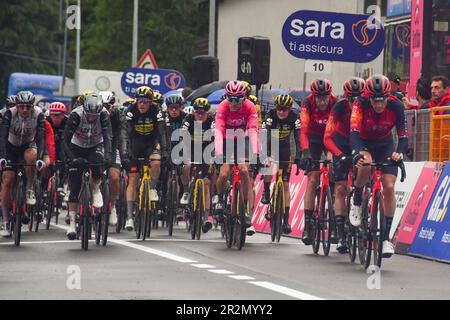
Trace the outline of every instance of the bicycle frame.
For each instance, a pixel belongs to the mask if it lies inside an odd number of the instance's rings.
[[[235,190],[236,189],[236,185],[241,182],[241,179],[239,173],[239,167],[238,165],[234,165],[232,168],[232,181],[231,190]],[[234,203],[235,198],[234,200],[235,193],[233,192],[231,192],[232,197],[231,199],[231,203]],[[235,213],[236,215],[237,216],[238,216],[239,208],[237,209]]]

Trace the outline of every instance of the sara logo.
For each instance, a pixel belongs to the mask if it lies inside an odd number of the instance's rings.
[[[180,76],[176,73],[168,73],[170,74],[166,75],[164,79],[166,86],[172,90],[178,89],[180,87],[182,80]]]
[[[384,45],[385,36],[383,28],[379,20],[372,16],[357,14],[345,14],[330,12],[300,10],[290,15],[286,20],[282,29],[282,39],[284,46],[289,53],[295,57],[305,59],[354,62],[361,63],[370,62],[379,56],[383,49]]]
[[[185,87],[186,83],[183,75],[179,72],[175,70],[130,68],[124,71],[121,80],[121,86],[124,93],[133,98],[137,88],[141,86],[148,86],[164,95],[167,91]]]
[[[376,38],[378,31],[378,29],[374,27],[370,29],[370,24],[368,23],[368,19],[362,19],[352,25],[352,34],[355,40],[363,46],[367,46],[371,44]]]

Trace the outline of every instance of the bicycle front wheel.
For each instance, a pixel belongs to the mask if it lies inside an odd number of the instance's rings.
[[[324,256],[328,256],[329,255],[331,244],[331,236],[334,226],[334,216],[333,203],[331,195],[331,191],[329,187],[325,187],[322,202],[321,215],[320,213],[322,224],[321,233]]]
[[[374,219],[372,226],[373,242],[374,258],[373,262],[377,267],[381,268],[382,260],[382,252],[383,240],[385,235],[384,224],[384,212],[382,196],[380,191],[378,190],[375,197],[376,201],[374,205],[375,210],[374,215]]]
[[[277,204],[277,208],[276,213],[274,219],[276,221],[275,226],[275,238],[277,242],[280,242],[282,231],[282,223],[284,215],[284,193],[284,187],[282,183],[280,183],[278,187]]]
[[[197,205],[196,207],[197,209],[195,213],[196,235],[196,239],[200,241],[202,225],[202,221],[204,210],[203,206],[204,200],[203,198],[204,194],[203,187],[200,183],[197,189],[197,198],[196,196],[197,201]]]
[[[234,241],[236,246],[238,250],[241,250],[245,244],[246,234],[246,222],[245,224],[246,211],[245,204],[242,197],[241,190],[240,192],[241,187],[239,183],[235,186],[235,193],[233,198],[234,200],[233,206],[234,210],[234,214],[237,218],[237,223],[235,223],[234,237],[235,237]]]

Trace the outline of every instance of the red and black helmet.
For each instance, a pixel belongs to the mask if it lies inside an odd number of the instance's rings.
[[[312,83],[310,88],[313,95],[330,95],[332,92],[332,86],[330,81],[326,79],[315,79]]]
[[[348,96],[346,97],[352,98],[360,96],[364,90],[365,82],[362,78],[356,77],[352,77],[344,82],[343,87],[344,93]]]
[[[374,75],[368,79],[367,80],[365,86],[365,90],[368,96],[374,98],[374,100],[382,100],[386,98],[390,95],[391,90],[391,86],[390,81],[386,76],[380,75]]]

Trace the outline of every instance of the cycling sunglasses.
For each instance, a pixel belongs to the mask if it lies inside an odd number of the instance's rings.
[[[197,110],[194,110],[195,113],[201,116],[207,113],[207,111],[203,110],[199,110],[201,109]]]
[[[239,103],[243,101],[244,97],[235,97],[227,96],[227,100],[231,103]]]
[[[145,98],[139,98],[135,100],[138,102],[136,103],[141,103],[143,104],[152,102],[150,101],[152,100]]]
[[[172,105],[168,105],[167,108],[169,109],[176,110],[181,108],[181,105],[173,104]]]
[[[35,106],[33,105],[23,104],[19,104],[16,106],[20,109],[25,110],[29,110],[33,108]]]
[[[371,100],[373,100],[375,102],[383,102],[387,100],[388,98],[388,96],[382,96],[374,97],[376,96],[372,97],[371,96]]]
[[[277,111],[282,112],[286,112],[290,110],[290,108],[288,107],[283,107],[277,106],[276,109]]]

